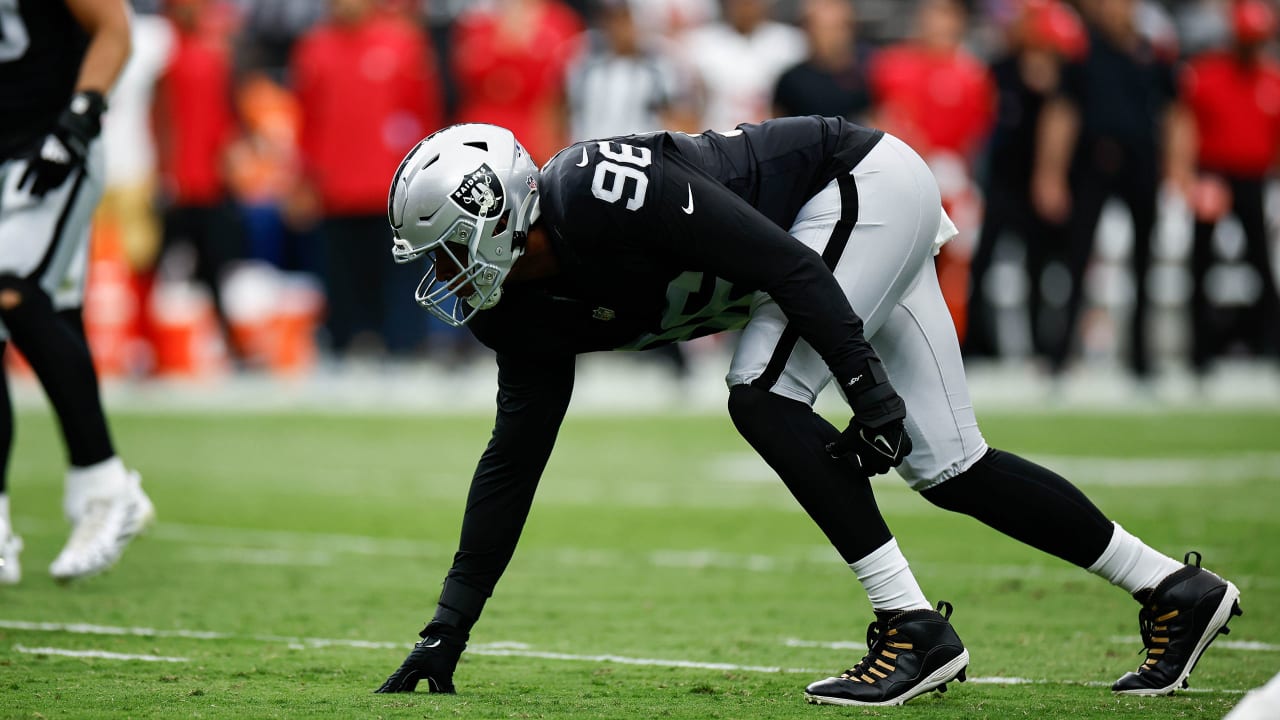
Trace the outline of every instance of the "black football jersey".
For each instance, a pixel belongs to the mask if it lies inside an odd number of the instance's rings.
[[[786,233],[803,205],[834,178],[850,171],[883,134],[836,118],[805,117],[773,120],[723,133],[684,134],[663,132],[577,143],[560,152],[543,167],[539,184],[541,223],[547,230],[562,271],[549,281],[527,285],[512,284],[497,307],[478,314],[469,326],[479,339],[499,352],[524,353],[540,349],[578,353],[596,350],[642,349],[744,326],[755,291],[767,289],[786,311],[789,305],[805,317],[793,318],[828,333],[853,332],[861,327],[841,294],[838,299],[821,293],[839,289],[820,263],[796,263],[797,256],[814,254]],[[851,316],[843,323],[831,323],[822,308],[841,308]],[[795,274],[778,283],[791,267]]]
[[[63,0],[0,0],[0,158],[9,157],[47,132],[59,114],[70,101],[81,64],[89,43],[89,36],[72,15]]]
[[[480,340],[497,351],[498,386],[495,428],[475,471],[450,579],[488,596],[509,562],[570,401],[574,380],[576,354],[589,351],[651,347],[746,324],[751,301],[766,292],[786,314],[789,332],[813,346],[843,386],[875,354],[863,336],[862,326],[830,269],[844,247],[837,237],[856,224],[856,184],[846,175],[883,135],[838,119],[787,118],[696,136],[667,133],[612,138],[575,144],[558,154],[541,170],[539,226],[546,229],[561,272],[542,282],[504,284],[504,296],[495,307],[477,313],[468,326]],[[836,177],[841,194],[841,218],[821,256],[787,232],[803,205]]]

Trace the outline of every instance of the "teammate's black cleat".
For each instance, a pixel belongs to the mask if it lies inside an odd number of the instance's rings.
[[[1193,551],[1184,556],[1185,566],[1162,580],[1154,589],[1134,595],[1143,604],[1139,614],[1140,631],[1147,657],[1136,671],[1127,673],[1113,684],[1112,690],[1119,694],[1147,696],[1167,695],[1188,685],[1186,681],[1200,657],[1217,635],[1229,633],[1227,624],[1233,615],[1241,615],[1238,589],[1231,583],[1200,567],[1200,553]]]
[[[418,642],[402,664],[375,692],[380,693],[400,693],[414,692],[420,681],[427,681],[430,693],[456,693],[453,681],[453,674],[465,644],[452,642],[436,636],[428,635]]]
[[[947,683],[955,679],[964,682],[969,655],[949,621],[953,606],[944,601],[939,603],[937,610],[909,610],[870,624],[867,639],[869,652],[858,664],[836,677],[813,683],[806,688],[805,699],[812,703],[824,704],[885,706],[900,705],[935,688],[944,693]]]

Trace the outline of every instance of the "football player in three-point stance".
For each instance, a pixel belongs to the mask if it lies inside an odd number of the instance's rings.
[[[488,125],[457,125],[429,136],[405,158],[393,182],[388,204],[397,260],[430,256],[433,262],[416,295],[419,303],[446,322],[468,328],[497,354],[499,394],[495,429],[472,480],[458,550],[423,638],[378,692],[410,692],[424,679],[432,692],[454,692],[454,668],[473,627],[512,555],[571,396],[578,352],[646,348],[730,329],[742,329],[727,377],[729,413],[739,432],[772,467],[837,549],[865,588],[875,612],[867,655],[844,673],[811,684],[804,693],[811,702],[894,706],[963,676],[970,656],[949,622],[950,604],[928,602],[877,508],[868,477],[896,467],[910,486],[938,506],[971,515],[1001,532],[1102,576],[1138,598],[1147,659],[1112,688],[1126,694],[1163,695],[1181,687],[1197,659],[1238,608],[1236,587],[1193,563],[1183,564],[1152,549],[1111,521],[1069,482],[1045,468],[985,444],[971,406],[956,336],[938,287],[932,256],[955,233],[925,162],[896,137],[836,119],[811,117],[773,120],[723,133],[659,133],[576,143],[538,169],[508,130]],[[852,419],[842,432],[811,409],[820,390],[833,378],[851,407]]]
[[[9,339],[21,350],[41,382],[58,417],[70,462],[65,485],[64,510],[73,527],[69,541],[49,568],[55,579],[68,580],[101,572],[115,562],[131,539],[155,514],[136,473],[129,471],[115,452],[101,404],[97,379],[85,338],[81,316],[91,215],[103,191],[103,155],[99,133],[105,98],[130,53],[129,10],[124,0],[0,0],[0,354]],[[12,531],[4,477],[13,437],[13,415],[5,379],[0,372],[0,583],[18,583],[20,540]]]

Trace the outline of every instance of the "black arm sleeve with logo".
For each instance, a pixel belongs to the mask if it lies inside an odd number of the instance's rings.
[[[549,458],[571,397],[574,379],[575,359],[572,354],[545,356],[519,356],[498,354],[497,414],[492,437],[480,459],[472,480],[463,519],[459,547],[448,575],[448,581],[460,583],[488,598],[512,557],[530,509],[538,482]],[[474,608],[455,608],[472,624],[479,618],[481,599]]]
[[[864,336],[862,321],[850,305],[845,294],[821,255],[808,248],[741,198],[675,152],[664,153],[664,168],[658,196],[648,200],[655,206],[655,223],[664,230],[652,239],[677,258],[683,269],[707,271],[736,284],[768,293],[786,315],[798,334],[818,352],[842,386],[861,371],[876,354]],[[692,213],[685,211],[692,197]]]

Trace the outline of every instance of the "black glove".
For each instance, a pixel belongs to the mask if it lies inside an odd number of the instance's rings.
[[[890,384],[880,359],[872,357],[862,371],[849,380],[841,380],[843,389],[853,411],[853,416],[847,428],[837,440],[827,445],[826,450],[834,457],[842,457],[852,453],[862,469],[870,476],[881,474],[899,465],[912,449],[912,442],[904,427],[905,404]]]
[[[419,682],[426,679],[430,693],[441,693],[452,694],[456,692],[453,680],[453,674],[462,652],[466,646],[464,641],[428,634],[424,630],[422,637],[398,669],[377,689],[374,693],[403,693],[414,692]]]
[[[96,91],[83,91],[76,93],[68,107],[61,113],[52,129],[27,158],[27,167],[18,184],[18,189],[27,188],[31,196],[42,197],[49,191],[62,185],[74,171],[83,167],[92,141],[99,135],[101,128],[101,116],[106,108],[104,97]]]

